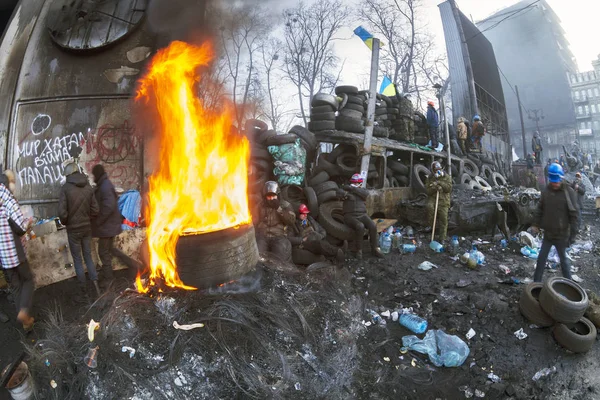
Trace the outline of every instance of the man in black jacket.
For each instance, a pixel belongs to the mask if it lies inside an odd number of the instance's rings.
[[[291,226],[288,235],[289,240],[293,247],[306,250],[316,255],[322,255],[329,258],[335,258],[338,263],[343,263],[344,259],[344,251],[325,240],[326,232],[324,228],[313,218],[309,215],[310,211],[305,204],[300,204],[298,211],[298,218],[295,223]]]
[[[344,223],[355,232],[354,247],[357,259],[362,259],[362,242],[364,235],[365,227],[369,232],[372,255],[382,258],[383,256],[378,246],[378,238],[376,225],[371,218],[367,215],[366,202],[368,195],[368,191],[361,187],[364,178],[359,174],[354,174],[350,181],[351,185],[344,185],[342,189],[338,189],[337,196],[344,200],[343,207]]]
[[[84,290],[86,279],[82,259],[82,252],[90,279],[93,283],[97,293],[101,294],[97,281],[98,277],[92,257],[91,248],[91,219],[96,217],[99,211],[98,204],[94,195],[94,191],[88,181],[87,176],[80,172],[76,163],[72,162],[65,166],[64,171],[66,182],[61,189],[58,206],[60,222],[67,227],[68,243],[72,257],[77,277]]]
[[[541,282],[548,255],[551,247],[555,246],[560,259],[562,273],[565,278],[571,279],[570,266],[566,256],[566,248],[574,242],[578,228],[578,215],[576,195],[572,188],[563,182],[564,172],[559,164],[553,163],[548,169],[548,175],[549,185],[542,193],[537,209],[534,214],[533,230],[544,229],[544,237],[538,258],[534,278],[534,282]]]
[[[113,279],[112,266],[112,254],[114,238],[122,231],[121,225],[123,219],[118,208],[118,198],[113,185],[109,179],[102,165],[98,164],[93,167],[92,172],[96,184],[95,197],[99,207],[99,211],[98,215],[92,222],[92,236],[99,238],[98,245],[98,254],[102,265],[102,269],[107,279]]]

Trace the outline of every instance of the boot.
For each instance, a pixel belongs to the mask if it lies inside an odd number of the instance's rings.
[[[372,249],[372,255],[373,255],[379,258],[384,258],[384,254],[381,252],[380,248],[377,247]]]
[[[101,291],[99,287],[98,282],[97,280],[94,280],[93,283],[96,293],[98,297],[101,295]]]

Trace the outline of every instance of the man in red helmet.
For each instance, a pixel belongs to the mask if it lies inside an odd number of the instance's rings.
[[[439,144],[438,140],[439,118],[438,114],[435,108],[434,102],[430,100],[427,104],[428,105],[426,119],[427,117],[427,124],[429,128],[429,134],[431,142],[431,148],[436,149]]]
[[[365,203],[368,196],[368,191],[361,187],[363,182],[363,177],[359,174],[354,174],[350,181],[350,185],[345,185],[340,189],[338,189],[337,196],[344,200],[343,209],[344,221],[347,226],[354,230],[355,234],[354,243],[354,248],[357,259],[362,259],[362,244],[365,228],[369,230],[369,234],[372,254],[382,259],[383,255],[378,246],[378,238],[376,225],[367,214],[366,203]]]
[[[298,211],[298,218],[295,223],[290,228],[288,237],[293,247],[306,250],[316,255],[322,255],[328,258],[334,258],[340,265],[344,260],[344,251],[325,240],[326,232],[324,228],[313,218],[309,215],[310,211],[305,204],[300,204]]]

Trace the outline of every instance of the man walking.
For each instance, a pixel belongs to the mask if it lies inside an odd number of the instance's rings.
[[[438,142],[439,117],[434,105],[433,101],[429,100],[427,104],[428,105],[427,110],[427,124],[429,128],[430,142],[431,140],[431,146],[433,149],[437,149],[439,143]]]
[[[92,172],[96,184],[95,193],[95,198],[98,204],[99,210],[98,216],[92,220],[92,236],[99,238],[98,245],[98,252],[104,274],[107,279],[113,280],[112,263],[112,253],[114,238],[122,232],[121,224],[123,219],[118,208],[118,199],[113,185],[109,179],[102,165],[98,164],[93,167]]]
[[[432,175],[428,176],[426,182],[426,189],[428,197],[426,207],[430,225],[433,229],[433,223],[435,215],[436,199],[438,203],[437,208],[437,222],[439,229],[437,230],[440,242],[444,242],[447,237],[448,213],[451,201],[450,201],[452,189],[452,178],[444,172],[439,161],[434,161],[431,166]]]
[[[540,136],[538,131],[535,131],[534,136],[533,135],[531,144],[532,150],[534,154],[536,162],[539,166],[541,163],[541,153],[543,149]]]
[[[33,221],[25,219],[16,200],[10,191],[8,179],[3,173],[0,177],[0,262],[11,287],[18,314],[16,319],[22,324],[24,331],[30,331],[33,327],[34,319],[30,314],[33,301],[34,285],[33,276],[20,239],[31,227]]]
[[[541,228],[545,232],[534,275],[534,282],[541,282],[548,255],[552,245],[556,248],[560,260],[563,277],[571,279],[570,266],[567,259],[566,252],[567,247],[575,240],[578,228],[578,213],[575,193],[571,187],[563,182],[564,172],[560,164],[552,163],[548,169],[549,186],[542,192],[538,206],[535,212],[533,226],[535,232]]]
[[[84,259],[90,279],[93,283],[97,293],[100,294],[97,273],[92,259],[91,246],[92,233],[91,228],[91,219],[96,217],[99,211],[98,204],[94,195],[94,191],[88,181],[87,176],[80,172],[76,163],[72,162],[65,166],[64,171],[66,178],[66,183],[62,186],[58,206],[60,222],[67,227],[68,243],[73,260],[77,277],[84,292],[85,290],[86,278],[83,266]]]

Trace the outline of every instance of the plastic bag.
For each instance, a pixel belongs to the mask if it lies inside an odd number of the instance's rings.
[[[407,348],[424,354],[428,354],[430,360],[436,366],[454,367],[461,366],[469,355],[470,351],[466,343],[461,339],[454,335],[449,335],[441,330],[429,330],[423,340],[413,335],[402,337],[403,346]]]
[[[138,226],[141,215],[141,197],[139,192],[135,190],[130,190],[121,195],[118,201],[118,208],[121,214],[125,219],[124,223],[122,225],[123,230],[129,230],[134,228],[134,227]]]
[[[300,143],[300,139],[296,139],[294,143],[285,144],[278,146],[268,146],[269,153],[273,156],[275,167],[273,171],[280,185],[302,185],[305,175],[306,151]]]

